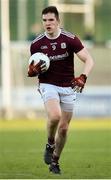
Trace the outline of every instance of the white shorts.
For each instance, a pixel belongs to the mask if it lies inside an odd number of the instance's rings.
[[[40,85],[38,89],[41,95],[44,102],[44,104],[47,100],[52,99],[57,99],[60,103],[61,109],[67,112],[73,112],[74,104],[74,102],[76,98],[76,94],[71,87],[61,87],[54,85],[44,83],[40,83]]]

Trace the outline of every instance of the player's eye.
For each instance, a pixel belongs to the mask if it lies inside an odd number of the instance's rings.
[[[43,19],[44,22],[46,22],[46,19]]]

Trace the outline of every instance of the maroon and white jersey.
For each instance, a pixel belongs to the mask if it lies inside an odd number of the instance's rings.
[[[66,31],[62,29],[60,29],[60,31],[59,35],[55,39],[51,39],[48,37],[47,36],[45,32],[37,36],[37,37],[32,43],[30,48],[31,54],[31,55],[37,52],[42,52],[47,55],[50,59],[50,66],[48,70],[44,73],[39,75],[39,82],[42,83],[47,83],[52,84],[63,87],[67,87],[71,85],[70,83],[71,81],[74,77],[74,53],[77,53],[84,48],[84,47],[78,37],[69,32]]]

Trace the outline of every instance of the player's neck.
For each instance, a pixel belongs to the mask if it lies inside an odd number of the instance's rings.
[[[57,31],[51,34],[47,34],[49,33],[45,32],[46,37],[50,39],[55,39],[59,37],[61,32],[61,29],[59,28],[58,27]]]

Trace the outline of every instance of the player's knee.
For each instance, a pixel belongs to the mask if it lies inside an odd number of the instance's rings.
[[[61,116],[58,114],[54,114],[50,115],[49,119],[50,117],[50,125],[53,126],[57,125],[59,123]]]
[[[64,137],[67,135],[68,127],[64,125],[61,125],[59,128],[59,134]]]
[[[50,117],[49,117],[52,123],[54,123],[54,124],[59,122],[61,117],[61,114],[59,113],[54,113],[50,114]]]

